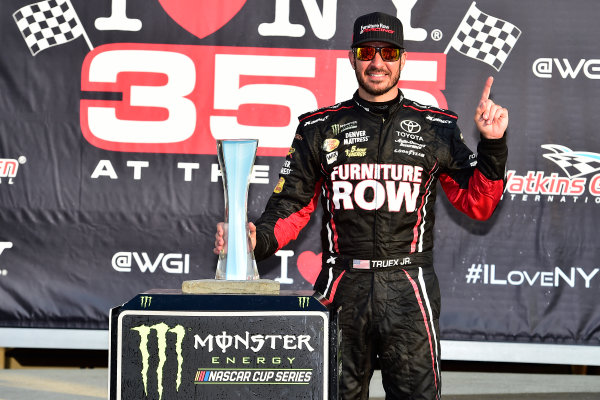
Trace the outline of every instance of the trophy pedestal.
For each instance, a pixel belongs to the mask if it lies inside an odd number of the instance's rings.
[[[140,294],[121,306],[112,309],[110,313],[109,400],[244,399],[315,399],[332,400],[338,398],[338,378],[341,371],[339,354],[340,342],[338,323],[338,310],[323,302],[311,291],[281,291],[278,295],[255,294],[186,294],[178,289],[155,289]]]
[[[275,295],[280,293],[280,283],[276,281],[264,279],[250,280],[227,280],[206,279],[202,280],[194,280],[184,281],[182,285],[182,292],[186,294],[254,294]]]

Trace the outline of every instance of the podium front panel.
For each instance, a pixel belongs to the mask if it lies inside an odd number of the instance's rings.
[[[140,300],[134,299],[130,304],[113,310],[111,317],[111,366],[110,399],[121,400],[208,399],[327,399],[337,391],[337,350],[338,337],[332,328],[331,311],[321,305],[319,311],[314,297],[296,297],[287,302],[279,296],[272,297],[275,308],[279,305],[280,310],[159,310],[132,309],[131,304],[143,304],[143,295]],[[246,308],[252,308],[253,296],[234,296]],[[213,300],[210,296],[183,295],[184,300],[206,299],[209,306]],[[286,304],[297,305],[301,309],[310,301],[313,305],[305,310],[289,310]],[[181,296],[168,296],[168,300],[176,300]],[[201,300],[194,308],[204,308]],[[152,302],[158,303],[156,294]],[[259,301],[264,304],[264,297]]]

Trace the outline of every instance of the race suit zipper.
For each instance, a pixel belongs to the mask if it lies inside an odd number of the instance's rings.
[[[372,254],[372,259],[377,259],[377,252],[378,244],[377,229],[379,212],[377,208],[375,210],[375,214],[373,228],[373,232],[374,244]],[[383,115],[381,119],[380,129],[378,141],[377,153],[377,157],[376,162],[378,166],[380,163],[381,147],[383,132],[384,132],[385,118]],[[377,191],[374,191],[375,203],[377,205]]]

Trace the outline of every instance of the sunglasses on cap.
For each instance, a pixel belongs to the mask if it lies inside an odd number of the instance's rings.
[[[382,47],[365,46],[361,47],[356,47],[352,49],[357,59],[361,61],[371,61],[375,57],[376,53],[379,53],[383,61],[387,62],[398,61],[403,51],[403,48],[389,47]]]

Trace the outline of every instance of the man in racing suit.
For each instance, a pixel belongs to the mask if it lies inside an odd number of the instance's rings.
[[[373,13],[358,18],[355,23],[350,61],[356,73],[359,89],[350,100],[302,115],[293,143],[280,174],[280,179],[262,215],[254,225],[250,224],[256,260],[261,260],[273,254],[299,235],[320,199],[323,210],[322,229],[322,268],[314,287],[326,302],[341,306],[342,364],[341,394],[343,399],[368,399],[368,387],[377,357],[381,370],[387,399],[440,399],[439,332],[440,295],[432,258],[435,198],[438,180],[452,205],[473,218],[483,220],[491,216],[503,192],[507,149],[504,134],[508,121],[508,111],[489,100],[492,78],[487,81],[474,119],[481,136],[476,157],[464,144],[457,122],[457,115],[451,111],[425,106],[406,99],[396,86],[406,58],[400,20],[387,14]],[[219,225],[215,253],[223,247],[222,229]]]

